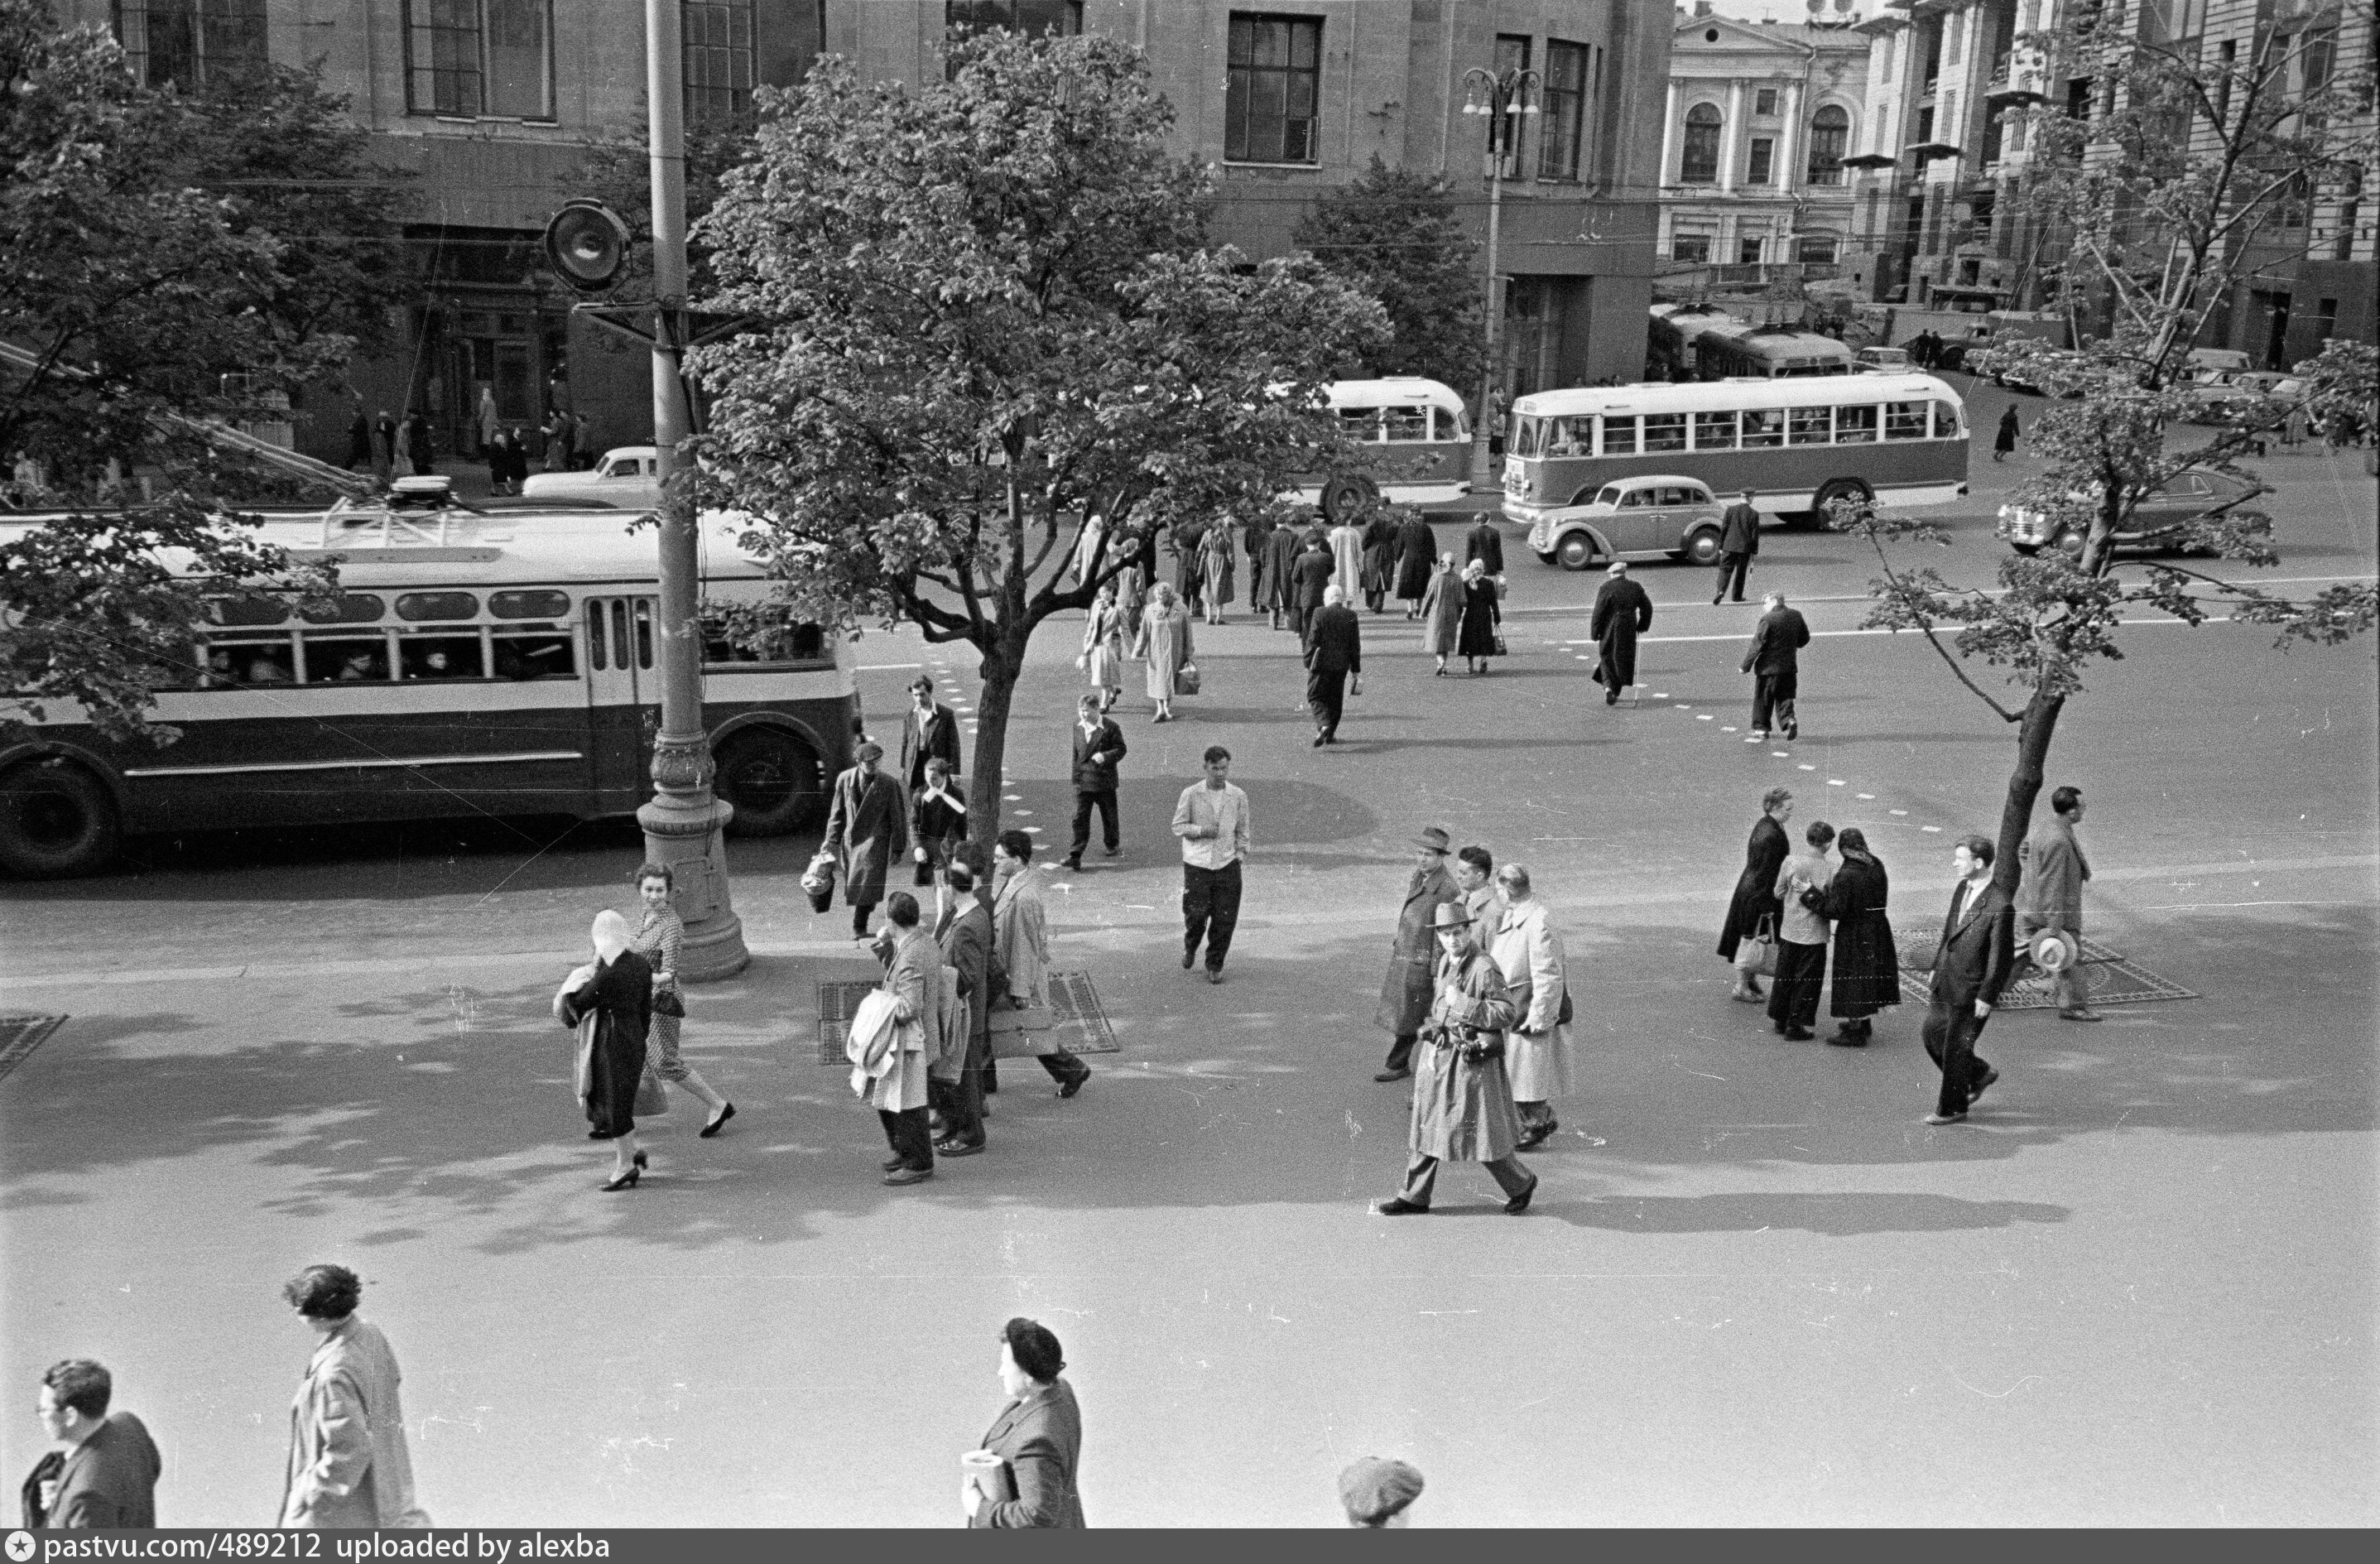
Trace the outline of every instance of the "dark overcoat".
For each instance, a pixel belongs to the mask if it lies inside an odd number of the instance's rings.
[[[1376,1024],[1399,1037],[1415,1033],[1429,1012],[1432,1000],[1432,972],[1437,954],[1433,919],[1439,904],[1461,902],[1461,891],[1444,867],[1427,871],[1416,868],[1410,877],[1392,944],[1392,952],[1375,1016]]]
[[[1779,870],[1791,851],[1791,843],[1781,824],[1765,813],[1755,824],[1747,844],[1746,864],[1730,901],[1717,952],[1729,962],[1734,960],[1740,940],[1754,937],[1763,915],[1774,921],[1781,918],[1781,905],[1773,891]]]
[[[1597,640],[1601,653],[1597,668],[1598,681],[1614,689],[1635,683],[1636,637],[1651,627],[1654,605],[1642,586],[1625,576],[1609,578],[1597,594],[1589,631]]]
[[[1298,535],[1293,527],[1283,524],[1276,527],[1264,541],[1263,590],[1262,606],[1277,611],[1289,609],[1296,605],[1293,571],[1300,551]]]
[[[1888,878],[1879,858],[1845,854],[1826,891],[1823,914],[1835,921],[1832,988],[1829,1012],[1840,1019],[1860,1019],[1901,1000],[1896,944],[1887,915]]]
[[[1491,576],[1500,576],[1505,572],[1501,537],[1493,521],[1484,517],[1466,535],[1466,557],[1463,563],[1467,565],[1473,559],[1484,562],[1486,572]]]
[[[1400,525],[1397,539],[1398,565],[1394,595],[1402,600],[1417,600],[1426,595],[1437,558],[1437,549],[1434,531],[1429,523],[1415,515]]]
[[[1483,577],[1465,581],[1463,587],[1463,606],[1458,649],[1464,658],[1488,658],[1497,654],[1496,631],[1500,620],[1500,605],[1495,581]]]
[[[880,767],[872,776],[865,776],[856,766],[837,776],[821,849],[837,855],[847,906],[874,905],[884,901],[891,866],[908,847],[907,815],[904,788]]]
[[[643,956],[629,949],[607,964],[598,959],[589,978],[558,1000],[558,1013],[564,1024],[575,1028],[591,1015],[595,1021],[589,1053],[585,1112],[590,1126],[617,1137],[634,1131],[633,1106],[645,1064],[651,1017],[652,968]]]
[[[1398,527],[1388,516],[1378,516],[1366,527],[1363,537],[1363,554],[1361,573],[1361,588],[1366,594],[1385,594],[1390,590],[1395,568]]]
[[[1465,945],[1459,958],[1440,957],[1436,974],[1437,989],[1428,1023],[1437,1035],[1417,1048],[1409,1141],[1410,1151],[1448,1160],[1495,1161],[1512,1155],[1518,1146],[1520,1125],[1501,1053],[1474,1061],[1463,1053],[1462,1027],[1475,1028],[1481,1039],[1498,1044],[1521,1013],[1497,964],[1475,946]]]
[[[1292,578],[1294,584],[1293,605],[1309,611],[1321,607],[1326,590],[1331,583],[1336,567],[1333,556],[1327,547],[1319,550],[1309,549],[1298,556],[1293,568]]]

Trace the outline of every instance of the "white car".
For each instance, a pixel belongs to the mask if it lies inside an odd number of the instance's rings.
[[[522,484],[522,498],[612,506],[624,509],[646,509],[659,506],[662,497],[658,467],[658,448],[652,445],[632,445],[609,449],[590,470],[533,473]]]
[[[1682,559],[1696,564],[1713,564],[1720,558],[1724,509],[1703,481],[1683,476],[1652,474],[1616,479],[1601,487],[1588,503],[1552,509],[1539,515],[1528,535],[1529,545],[1544,562],[1576,571],[1616,559]]]
[[[1895,374],[1914,372],[1915,367],[1909,352],[1902,348],[1877,346],[1858,348],[1855,358],[1854,370],[1858,372],[1868,372]]]

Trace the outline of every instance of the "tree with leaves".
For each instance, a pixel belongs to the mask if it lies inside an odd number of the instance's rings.
[[[696,456],[723,504],[759,517],[747,541],[769,559],[781,612],[847,628],[867,618],[916,623],[929,642],[964,641],[977,649],[981,685],[969,828],[980,842],[997,833],[1006,721],[1031,635],[1052,613],[1084,607],[1129,564],[1154,564],[1156,540],[1185,525],[1264,512],[1293,480],[1346,454],[1331,420],[1317,415],[1322,386],[1347,374],[1386,334],[1379,306],[1302,257],[1243,270],[1235,251],[1206,248],[1199,209],[1210,176],[1164,152],[1170,113],[1136,50],[1103,38],[1026,39],[994,31],[952,45],[948,78],[916,88],[862,81],[845,61],[822,60],[801,87],[769,93],[754,160],[732,172],[701,232],[720,280],[709,308],[753,316],[756,327],[693,355],[694,370],[716,398]],[[1094,515],[1104,517],[1078,578],[1070,570]]]
[[[2043,512],[2080,546],[2003,559],[1994,588],[1954,585],[1935,568],[1909,566],[1888,544],[1950,544],[1942,528],[1846,501],[1836,505],[1833,525],[1867,539],[1883,564],[1867,625],[1922,633],[1961,684],[2017,733],[2017,758],[1998,829],[1995,880],[2011,890],[2022,871],[2019,855],[2060,717],[2095,663],[2120,659],[2126,615],[2149,610],[2195,626],[2216,615],[2273,627],[2277,646],[2337,644],[2374,627],[2380,600],[2371,583],[2340,583],[2295,599],[2239,580],[2239,569],[2275,564],[2271,516],[2251,502],[2144,532],[2133,527],[2135,510],[2189,467],[2214,467],[2265,489],[2242,465],[2285,411],[2277,400],[2245,406],[2198,448],[2177,446],[2169,437],[2197,407],[2187,355],[2218,305],[2268,254],[2273,234],[2305,231],[2307,194],[2371,159],[2370,68],[2342,76],[2305,32],[2260,31],[2235,61],[2121,29],[2116,5],[2078,14],[2060,31],[2024,40],[2095,79],[2088,115],[2045,104],[2028,113],[2037,158],[2025,199],[2065,246],[2058,270],[2067,288],[2113,302],[2108,333],[2069,350],[2023,340],[1974,356],[1975,369],[2064,395],[2039,414],[2031,439],[2042,469],[2015,486],[2009,507]],[[2319,364],[2325,398],[2352,396],[2357,356],[2345,352]],[[2118,539],[2162,548],[2139,580],[2116,575]],[[2003,700],[1968,672],[1973,661],[2001,670],[2019,696]]]
[[[1482,308],[1478,278],[1478,245],[1463,229],[1455,210],[1452,183],[1444,176],[1386,166],[1376,152],[1362,176],[1320,197],[1293,230],[1293,240],[1333,273],[1381,302],[1390,321],[1392,338],[1367,358],[1365,368],[1372,376],[1425,376],[1458,388],[1476,387],[1484,360]]]
[[[190,183],[191,152],[217,132],[190,101],[136,84],[115,42],[100,28],[58,30],[45,0],[0,0],[0,503],[42,513],[39,524],[0,530],[0,732],[72,702],[106,735],[170,742],[175,733],[148,720],[156,689],[188,679],[192,646],[210,595],[246,584],[328,591],[327,574],[298,566],[234,517],[234,505],[290,493],[285,476],[209,435],[211,427],[257,413],[261,394],[290,390],[344,358],[348,340],[316,319],[303,329],[274,310],[311,285],[289,263],[289,248],[230,198]]]

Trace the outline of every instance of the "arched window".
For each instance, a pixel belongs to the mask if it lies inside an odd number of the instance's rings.
[[[1713,184],[1717,182],[1722,116],[1714,105],[1701,103],[1690,108],[1686,115],[1680,177],[1682,184]]]
[[[1843,180],[1841,160],[1845,151],[1850,124],[1848,113],[1839,106],[1826,105],[1812,117],[1806,182],[1813,186],[1839,186]]]

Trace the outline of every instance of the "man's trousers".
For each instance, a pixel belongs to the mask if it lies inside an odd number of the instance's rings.
[[[1186,862],[1184,866],[1184,952],[1195,956],[1203,940],[1207,946],[1206,967],[1216,972],[1223,966],[1235,927],[1242,894],[1242,867],[1236,858],[1220,869],[1208,869]]]
[[[1751,726],[1765,733],[1773,726],[1786,726],[1795,724],[1795,701],[1798,691],[1798,673],[1795,669],[1774,673],[1755,675],[1755,697]]]
[[[1714,600],[1729,595],[1731,587],[1733,601],[1744,602],[1744,588],[1752,557],[1749,553],[1730,552],[1722,554],[1718,569],[1718,582],[1714,588]]]
[[[1427,1207],[1430,1203],[1441,1159],[1432,1156],[1414,1153],[1400,1196],[1412,1205]],[[1533,1186],[1536,1180],[1515,1154],[1483,1164],[1508,1198],[1516,1197]]]
[[[891,1150],[903,1159],[903,1166],[917,1170],[931,1170],[934,1165],[931,1134],[929,1127],[927,1108],[920,1107],[897,1112],[879,1109]]]
[[[1929,1057],[1941,1068],[1942,1077],[1936,1112],[1947,1117],[1966,1113],[1972,1095],[1990,1073],[1990,1065],[1973,1051],[1987,1019],[1975,1015],[1972,1001],[1953,1009],[1937,1000],[1931,1002],[1920,1034]]]
[[[1097,808],[1100,818],[1104,847],[1112,854],[1120,847],[1120,838],[1117,793],[1111,789],[1097,792],[1076,791],[1070,856],[1079,858],[1088,845],[1092,811]]]
[[[1828,949],[1825,943],[1806,944],[1780,939],[1778,942],[1778,958],[1767,1011],[1770,1019],[1780,1026],[1811,1030],[1817,1019],[1827,967]]]
[[[1346,673],[1309,671],[1307,677],[1307,703],[1318,734],[1327,738],[1334,736],[1343,713]]]

